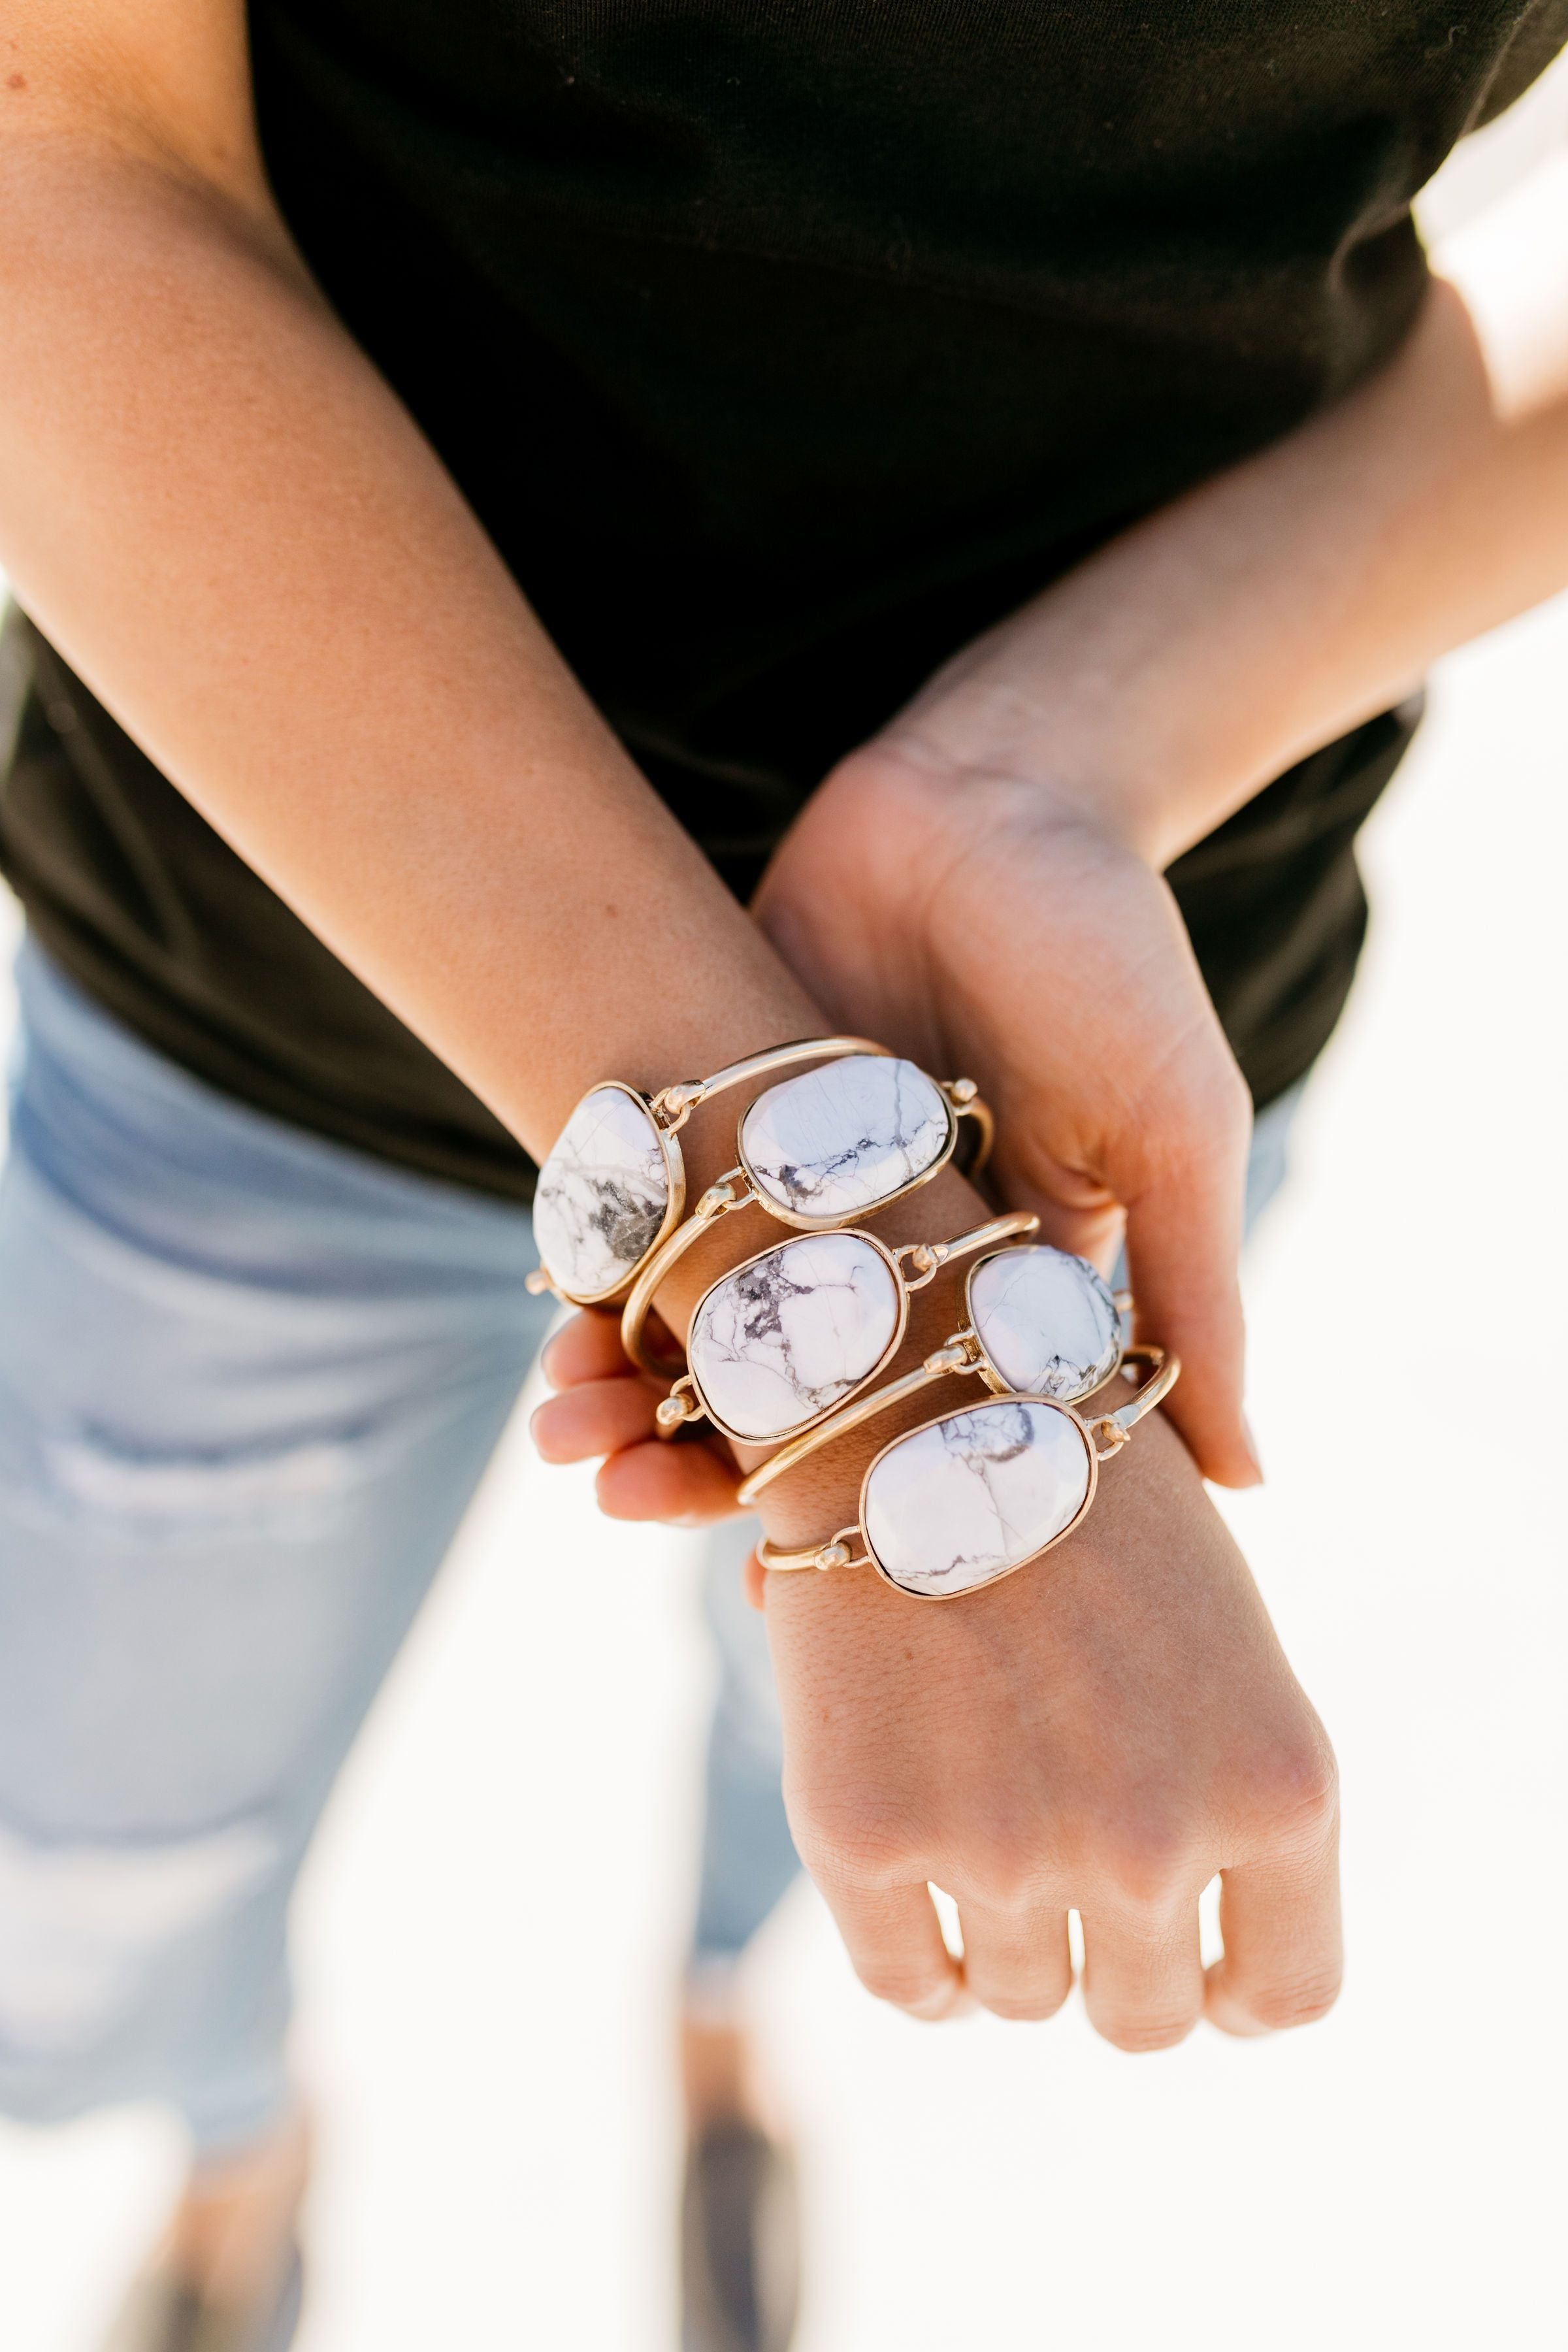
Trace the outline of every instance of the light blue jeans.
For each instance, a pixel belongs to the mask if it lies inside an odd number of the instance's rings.
[[[29,946],[18,964],[23,1019],[9,1158],[0,1182],[0,2110],[45,2121],[118,2100],[158,2096],[184,2113],[198,2148],[231,2144],[260,2129],[285,2102],[288,1899],[332,1780],[424,1595],[511,1411],[551,1311],[523,1288],[536,1259],[526,1212],[392,1168],[257,1113],[166,1063],[74,989]],[[740,1575],[752,1531],[739,1521],[714,1538],[704,1591],[721,1668],[709,1753],[706,1832],[691,1963],[695,1982],[730,1969],[797,1871],[780,1795],[779,1729],[762,1622],[743,1602]],[[1260,1122],[1254,1189],[1262,1198],[1282,1174],[1283,1118]]]

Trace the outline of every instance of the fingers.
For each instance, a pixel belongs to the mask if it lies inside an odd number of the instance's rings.
[[[681,1442],[671,1445],[656,1442],[636,1444],[611,1454],[598,1473],[595,1489],[600,1509],[610,1517],[631,1520],[654,1520],[682,1527],[705,1526],[740,1515],[736,1493],[740,1474],[716,1441]]]
[[[1004,2019],[1037,2021],[1052,2017],[1067,2000],[1073,1981],[1066,1909],[1012,1909],[965,1900],[961,1907],[964,1953],[964,1979],[976,2001]]]
[[[545,1352],[543,1370],[559,1391],[535,1410],[530,1432],[542,1458],[554,1465],[604,1458],[595,1490],[601,1508],[612,1518],[703,1527],[736,1515],[737,1468],[719,1440],[664,1443],[655,1437],[658,1389],[633,1370],[622,1352],[617,1318],[587,1311],[578,1314],[554,1336]]]
[[[1314,1853],[1227,1870],[1222,1876],[1221,1923],[1226,1956],[1209,1970],[1205,2007],[1212,2022],[1232,2034],[1253,2035],[1314,2021],[1332,2006],[1341,1987],[1342,1961],[1336,1833],[1333,1830]]]
[[[1119,1909],[1083,1914],[1085,1957],[1083,1985],[1086,2010],[1097,2032],[1117,2047],[1135,2053],[1169,2048],[1185,2038],[1203,2012],[1205,1990],[1195,1895],[1161,1911]]]
[[[569,1464],[600,1456],[654,1438],[657,1397],[647,1383],[624,1369],[620,1377],[588,1380],[547,1400],[534,1412],[530,1426],[533,1441],[544,1461],[553,1464]]]
[[[1183,1374],[1167,1407],[1205,1475],[1231,1487],[1256,1485],[1262,1476],[1243,1414],[1245,1335],[1239,1282],[1248,1127],[1244,1107],[1237,1099],[1208,1126],[1162,1154],[1153,1177],[1129,1199],[1127,1231],[1129,1273],[1137,1305],[1138,1335],[1157,1341],[1181,1357]]]
[[[542,1368],[552,1387],[559,1391],[588,1381],[610,1378],[629,1369],[620,1339],[620,1318],[616,1314],[581,1309],[549,1339],[542,1354]]]
[[[871,1889],[819,1882],[858,1978],[872,1994],[923,2021],[936,2021],[963,2014],[972,2006],[961,1967],[947,1950],[931,1898],[925,1884]]]

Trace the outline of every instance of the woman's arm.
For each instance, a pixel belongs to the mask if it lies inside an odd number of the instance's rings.
[[[820,1025],[809,999],[640,777],[570,676],[430,446],[310,284],[266,190],[252,126],[241,0],[106,0],[89,10],[28,0],[6,12],[0,52],[0,558],[23,604],[123,724],[223,835],[539,1155],[585,1085],[607,1073],[658,1086]]]
[[[1456,239],[1416,328],[1387,368],[1328,414],[1146,520],[957,656],[872,742],[840,764],[793,827],[762,887],[758,916],[840,1024],[871,1029],[919,1055],[963,1063],[1000,1112],[999,1180],[1063,1247],[1102,1253],[1124,1213],[1133,1281],[1152,1332],[1179,1349],[1191,1370],[1172,1408],[1205,1473],[1238,1484],[1251,1469],[1241,1410],[1243,1345],[1236,1268],[1247,1132],[1240,1087],[1160,872],[1298,758],[1403,696],[1436,656],[1568,583],[1568,157]]]
[[[949,771],[1029,774],[1089,802],[1100,821],[1157,868],[1168,864],[1294,761],[1405,696],[1437,657],[1568,585],[1568,155],[1546,167],[1447,245],[1422,318],[1388,366],[1329,413],[1145,520],[951,662],[883,736],[886,746]]]

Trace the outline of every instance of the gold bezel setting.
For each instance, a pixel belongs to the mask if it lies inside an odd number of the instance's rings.
[[[896,1300],[896,1329],[875,1363],[828,1405],[784,1432],[760,1434],[734,1430],[716,1411],[690,1361],[690,1333],[688,1340],[688,1368],[677,1388],[688,1381],[702,1414],[716,1431],[732,1443],[753,1446],[782,1443],[803,1434],[838,1409],[847,1399],[884,1370],[899,1350],[908,1329],[910,1293],[893,1250],[877,1237],[854,1226],[797,1233],[767,1246],[716,1279],[702,1295],[692,1313],[690,1332],[695,1333],[705,1307],[715,1294],[768,1258],[815,1241],[834,1238],[852,1239],[868,1246],[886,1264],[893,1283]],[[659,1433],[673,1434],[676,1427],[696,1421],[698,1413],[682,1412],[673,1419],[666,1415],[665,1406],[673,1402],[673,1394],[659,1409]]]
[[[906,1597],[924,1601],[956,1601],[999,1582],[1042,1557],[1080,1525],[1098,1491],[1098,1465],[1113,1457],[1130,1440],[1138,1422],[1161,1403],[1180,1377],[1180,1360],[1153,1346],[1140,1344],[1126,1349],[1123,1364],[1137,1360],[1152,1364],[1152,1375],[1124,1405],[1089,1420],[1070,1405],[1047,1396],[989,1392],[983,1406],[957,1406],[892,1437],[872,1458],[860,1480],[857,1521],[819,1544],[796,1549],[780,1548],[766,1538],[757,1545],[757,1557],[766,1571],[781,1572],[868,1566]],[[879,1560],[865,1525],[868,1486],[876,1468],[897,1448],[951,1420],[994,1404],[1016,1404],[1059,1413],[1074,1424],[1084,1440],[1092,1464],[1087,1496],[1068,1524],[1026,1557],[976,1584],[949,1592],[914,1592]]]
[[[841,1228],[859,1218],[880,1213],[932,1180],[952,1159],[958,1140],[960,1113],[946,1085],[934,1079],[929,1081],[942,1108],[947,1127],[940,1151],[923,1169],[894,1191],[838,1211],[812,1214],[786,1208],[758,1173],[747,1154],[744,1139],[747,1121],[773,1090],[770,1088],[749,1107],[737,1124],[736,1154],[738,1167],[749,1189],[750,1197],[777,1222],[802,1233],[827,1232]]]
[[[1122,1321],[1133,1308],[1133,1297],[1130,1292],[1111,1293],[1106,1286],[1117,1320],[1117,1349],[1114,1362],[1100,1378],[1071,1398],[1051,1397],[1045,1391],[1016,1390],[997,1367],[980,1331],[973,1303],[973,1286],[983,1267],[1023,1247],[1043,1247],[1053,1250],[1055,1245],[1026,1243],[986,1253],[967,1269],[964,1284],[965,1329],[955,1336],[953,1344],[971,1343],[979,1359],[977,1369],[983,1384],[994,1394],[1039,1394],[1046,1401],[1076,1406],[1097,1395],[1121,1369],[1129,1349],[1122,1335]],[[1076,1254],[1057,1250],[1056,1255],[1075,1260],[1098,1275],[1090,1261],[1077,1257]]]
[[[762,1433],[737,1431],[717,1412],[690,1359],[690,1337],[688,1341],[687,1368],[657,1410],[658,1434],[668,1438],[703,1417],[730,1442],[749,1446],[793,1444],[838,1412],[887,1369],[907,1335],[910,1297],[934,1279],[942,1265],[979,1249],[994,1256],[993,1242],[1021,1242],[1037,1230],[1038,1218],[1030,1212],[1010,1212],[947,1242],[906,1244],[893,1247],[858,1226],[842,1226],[817,1233],[795,1233],[758,1252],[716,1279],[701,1296],[691,1316],[690,1332],[696,1333],[705,1307],[715,1294],[763,1262],[814,1240],[846,1238],[868,1244],[889,1267],[899,1297],[897,1330],[875,1363],[847,1386],[835,1401],[785,1431]],[[686,1391],[695,1402],[695,1408],[681,1392]]]
[[[568,1304],[585,1308],[616,1302],[626,1295],[638,1272],[681,1222],[686,1207],[686,1180],[684,1160],[676,1127],[662,1125],[657,1108],[658,1099],[618,1079],[606,1079],[585,1090],[572,1116],[596,1095],[616,1093],[628,1098],[638,1108],[659,1147],[665,1171],[667,1196],[664,1214],[656,1234],[632,1266],[608,1286],[592,1292],[569,1289],[552,1274],[542,1261],[536,1274],[526,1277],[526,1286],[536,1296],[547,1291]]]
[[[942,1602],[955,1601],[989,1589],[1033,1563],[1068,1537],[1086,1517],[1097,1494],[1100,1460],[1088,1425],[1071,1407],[1051,1399],[1010,1393],[988,1394],[983,1405],[961,1405],[889,1440],[872,1459],[862,1476],[858,1499],[858,1532],[868,1563],[887,1584],[906,1598]],[[1058,1413],[1073,1426],[1083,1444],[1087,1465],[1085,1494],[1071,1519],[1047,1541],[1017,1561],[976,1583],[952,1591],[917,1592],[898,1579],[877,1554],[866,1527],[868,1501],[872,1478],[879,1466],[901,1445],[961,1415],[1015,1403]]]

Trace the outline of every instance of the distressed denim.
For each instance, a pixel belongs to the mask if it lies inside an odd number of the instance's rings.
[[[398,1171],[284,1125],[214,1092],[135,1040],[27,947],[17,966],[23,1014],[9,1158],[0,1182],[0,2110],[43,2121],[121,2099],[159,2096],[183,2111],[199,2147],[235,2142],[263,2126],[286,2096],[287,1902],[335,1774],[432,1579],[515,1402],[552,1310],[523,1288],[536,1258],[526,1212]],[[751,1532],[739,1521],[713,1539],[706,1591],[721,1664],[709,1776],[712,1797],[694,1967],[706,1973],[731,1964],[796,1869],[779,1796],[778,1736],[761,1619],[735,1601]]]

